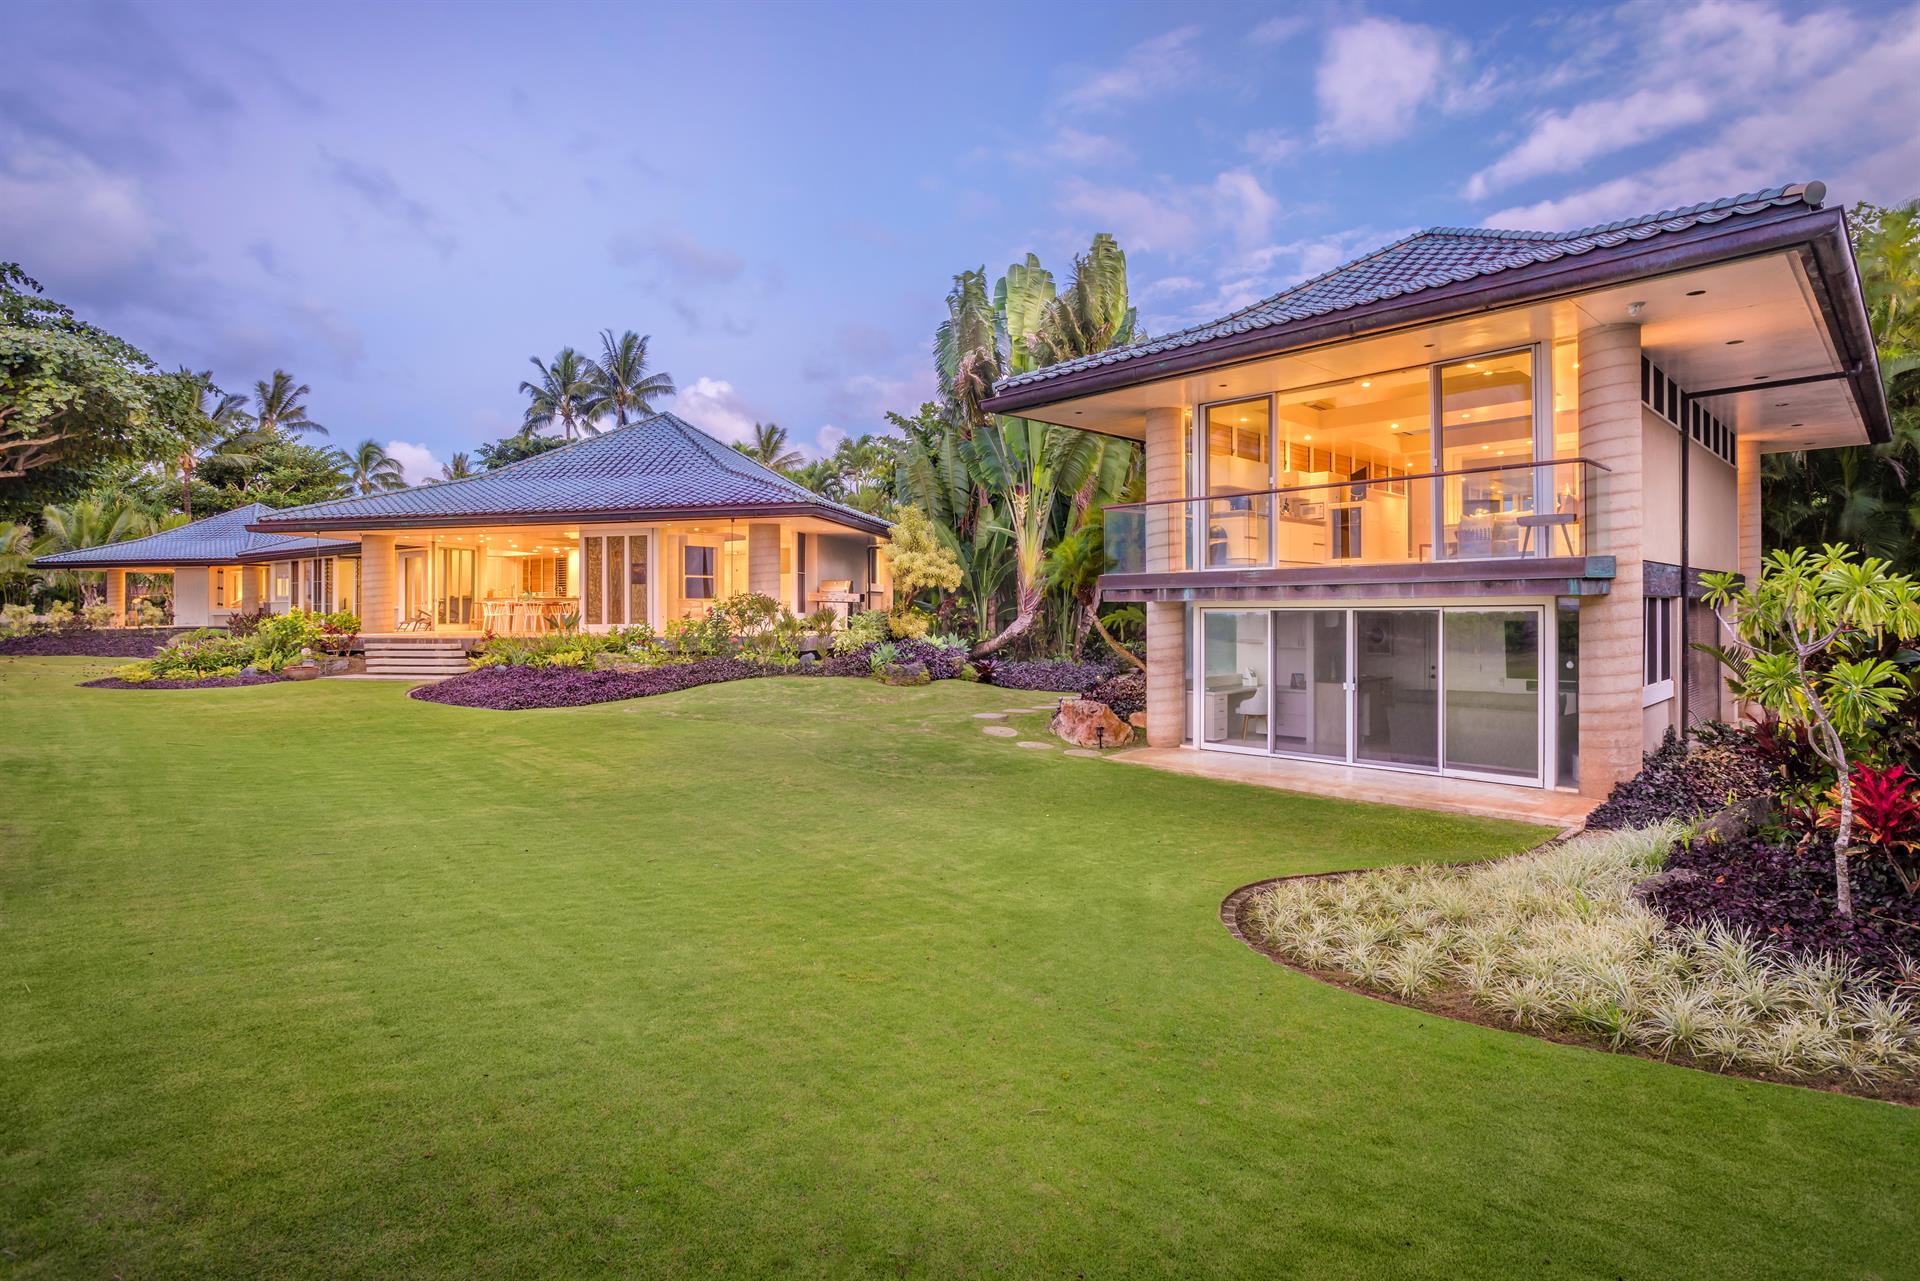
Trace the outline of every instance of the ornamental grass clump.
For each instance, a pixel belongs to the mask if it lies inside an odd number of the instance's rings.
[[[1646,830],[1587,833],[1568,842],[1502,862],[1464,869],[1406,867],[1280,882],[1255,894],[1243,918],[1249,937],[1306,968],[1344,975],[1356,984],[1409,1001],[1440,1002],[1461,997],[1501,1022],[1530,1030],[1591,1038],[1612,1047],[1726,1068],[1794,1077],[1845,1076],[1863,1082],[1920,1081],[1920,1020],[1905,989],[1889,987],[1851,960],[1832,955],[1794,956],[1717,921],[1674,928],[1635,896],[1635,886],[1659,870],[1678,829],[1667,825]]]

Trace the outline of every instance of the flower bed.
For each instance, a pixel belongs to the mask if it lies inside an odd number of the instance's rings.
[[[1823,1083],[1910,1099],[1920,1097],[1920,1017],[1911,1004],[1882,990],[1849,961],[1828,956],[1801,958],[1771,950],[1749,932],[1719,924],[1674,929],[1633,895],[1634,886],[1658,868],[1676,833],[1671,826],[1642,831],[1596,832],[1509,860],[1464,869],[1403,867],[1331,877],[1290,879],[1254,891],[1241,908],[1239,922],[1249,942],[1303,968],[1398,1000],[1491,1023],[1714,1068]]]
[[[1146,674],[1136,669],[1128,668],[1096,685],[1086,692],[1084,697],[1106,705],[1123,721],[1135,713],[1144,712],[1146,704]]]
[[[684,663],[671,663],[642,669],[594,670],[566,667],[490,666],[411,690],[411,698],[462,707],[510,710],[579,706],[658,695],[703,685],[775,674],[767,668],[731,658],[713,658]]]
[[[179,679],[156,678],[134,681],[111,677],[81,683],[84,688],[158,690],[204,689],[250,686],[281,682],[288,679],[279,675],[264,673]]]
[[[1644,889],[1648,903],[1676,925],[1703,925],[1716,920],[1747,931],[1788,952],[1806,957],[1828,953],[1849,958],[1884,984],[1920,982],[1913,967],[1920,956],[1920,897],[1907,892],[1886,859],[1856,858],[1852,869],[1853,915],[1850,920],[1835,914],[1835,888],[1831,858],[1824,847],[1809,852],[1756,835],[1724,843],[1701,841],[1677,845],[1667,858],[1666,871]]]
[[[0,638],[0,656],[38,657],[67,656],[137,659],[151,658],[183,629],[165,628],[76,628],[42,629],[23,635]]]
[[[996,660],[982,666],[983,679],[994,685],[1007,688],[1051,692],[1087,692],[1115,675],[1112,664],[1051,660],[1020,661]]]

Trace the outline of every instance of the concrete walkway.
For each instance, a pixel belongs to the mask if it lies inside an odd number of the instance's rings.
[[[1537,823],[1565,829],[1578,827],[1598,802],[1576,794],[1552,790],[1278,758],[1245,756],[1185,748],[1143,748],[1113,753],[1111,760],[1184,774],[1329,797]]]

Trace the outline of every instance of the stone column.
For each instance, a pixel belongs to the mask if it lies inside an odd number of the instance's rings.
[[[777,523],[750,523],[747,528],[748,590],[780,600],[780,557],[781,529]]]
[[[1607,595],[1582,598],[1579,623],[1580,789],[1584,795],[1603,797],[1616,783],[1637,773],[1642,757],[1643,623],[1643,564],[1639,539],[1643,524],[1643,455],[1639,326],[1626,324],[1593,328],[1579,334],[1579,453],[1612,469],[1600,475],[1598,502],[1605,508],[1599,527],[1607,533],[1607,546],[1589,548],[1589,553],[1617,556],[1616,576]]]
[[[1147,602],[1147,743],[1154,747],[1176,747],[1181,744],[1184,719],[1187,607],[1181,602]],[[1145,451],[1146,496],[1149,501],[1184,497],[1184,410],[1178,406],[1149,409],[1146,414]],[[1146,572],[1170,572],[1187,568],[1183,532],[1185,526],[1183,506],[1178,503],[1146,508]]]
[[[1758,441],[1743,436],[1736,439],[1737,533],[1737,565],[1749,585],[1758,583],[1763,555],[1763,540],[1761,455]]]
[[[124,626],[126,619],[126,571],[122,569],[108,569],[105,574],[105,603],[111,611],[111,626]]]
[[[240,568],[240,607],[243,613],[252,614],[258,611],[262,598],[262,577],[266,571],[261,567],[249,565]]]
[[[361,634],[387,634],[396,631],[397,567],[395,553],[395,536],[388,534],[364,534],[361,539]]]

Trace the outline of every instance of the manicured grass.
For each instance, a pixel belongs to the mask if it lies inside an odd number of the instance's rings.
[[[1015,747],[981,733],[969,712],[1034,703],[1033,696],[951,683],[906,690],[847,680],[759,680],[582,709],[505,714],[424,704],[391,684],[330,681],[172,694],[74,689],[96,660],[0,660],[0,1269],[11,1276],[509,1276],[552,1275],[1890,1277],[1911,1273],[1920,1178],[1920,1112],[1579,1050],[1370,1001],[1296,976],[1232,940],[1215,915],[1228,890],[1274,873],[1510,852],[1538,839],[1535,829],[1269,793]]]

